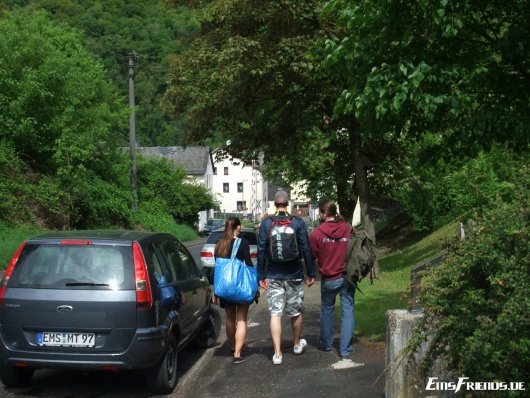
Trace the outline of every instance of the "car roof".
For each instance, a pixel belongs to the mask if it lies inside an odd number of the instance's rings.
[[[224,234],[225,229],[224,227],[215,230],[211,232],[206,242],[206,244],[215,244],[220,237],[220,236]],[[243,232],[247,234],[251,233],[257,236],[257,231],[251,228],[241,228],[241,232]],[[255,243],[253,243],[248,242],[252,245]]]
[[[129,230],[76,230],[72,231],[60,231],[48,232],[27,240],[28,243],[43,241],[62,239],[78,239],[97,240],[120,241],[136,241],[142,238],[157,235],[168,235],[168,234],[156,232],[152,232]]]

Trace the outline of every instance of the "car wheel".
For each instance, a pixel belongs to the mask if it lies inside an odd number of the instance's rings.
[[[208,317],[203,324],[199,333],[194,340],[194,346],[201,348],[208,348],[213,346],[217,340],[220,334],[221,326],[221,315],[217,306],[210,303],[208,313]]]
[[[2,366],[0,369],[0,379],[6,387],[21,387],[25,386],[29,384],[34,373],[34,369],[29,368],[25,368],[13,366]]]
[[[146,377],[149,390],[155,394],[170,394],[174,389],[177,383],[177,342],[174,334],[170,334],[168,341],[166,353],[160,362],[154,367],[146,371]]]

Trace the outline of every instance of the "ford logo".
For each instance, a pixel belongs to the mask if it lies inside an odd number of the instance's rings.
[[[58,306],[56,310],[59,312],[63,312],[61,313],[73,311],[73,307],[72,306],[64,305],[60,305],[62,306]]]

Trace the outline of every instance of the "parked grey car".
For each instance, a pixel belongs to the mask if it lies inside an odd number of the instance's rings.
[[[208,236],[213,231],[224,227],[224,221],[223,221],[219,219],[210,219],[204,225],[203,232],[205,236]]]
[[[225,229],[223,228],[215,231],[210,234],[205,244],[201,250],[200,256],[202,269],[203,274],[208,277],[210,283],[213,283],[213,272],[215,264],[214,251],[216,243],[224,234]],[[257,235],[256,231],[250,228],[242,228],[239,237],[246,239],[248,241],[250,248],[250,254],[255,267],[257,264]]]
[[[114,371],[139,369],[145,371],[148,388],[155,394],[170,394],[177,383],[177,352],[190,343],[205,348],[213,346],[220,334],[221,318],[217,307],[211,304],[212,288],[183,244],[171,234],[133,231],[70,231],[46,234],[26,241],[22,244],[13,257],[0,284],[0,378],[6,386],[22,386],[30,383],[34,370],[44,368],[59,368]]]

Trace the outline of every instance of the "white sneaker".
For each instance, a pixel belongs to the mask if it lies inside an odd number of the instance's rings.
[[[300,345],[298,346],[294,346],[294,353],[295,355],[299,355],[303,353],[304,350],[307,345],[307,343],[305,339],[300,339]]]
[[[278,365],[282,364],[282,355],[273,355],[272,361],[274,365]]]

